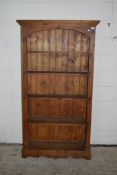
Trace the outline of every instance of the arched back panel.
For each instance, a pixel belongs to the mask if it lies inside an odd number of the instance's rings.
[[[95,26],[100,21],[27,21],[17,21],[21,24],[22,50],[22,101],[23,135],[23,149],[22,154],[24,157],[29,156],[38,156],[42,155],[54,157],[64,157],[69,156],[90,158],[90,139],[91,117],[92,90],[93,80],[93,68],[94,48]]]

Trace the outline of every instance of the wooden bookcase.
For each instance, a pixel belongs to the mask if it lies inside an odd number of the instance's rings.
[[[80,158],[83,157],[87,159],[91,159],[90,144],[91,116],[92,99],[93,77],[94,48],[95,42],[95,28],[99,21],[95,20],[22,20],[16,20],[21,26],[21,39],[22,61],[22,110],[23,132],[23,144],[22,157],[33,156],[65,157],[71,156]]]

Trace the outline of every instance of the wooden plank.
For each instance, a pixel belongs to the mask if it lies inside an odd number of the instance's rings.
[[[69,51],[73,51],[74,53],[74,51],[75,47],[74,49],[75,43],[75,39],[74,35],[75,37],[74,32],[73,30],[69,30],[69,34],[68,38],[69,36],[68,40],[69,46]]]
[[[82,36],[82,40],[81,44],[82,50],[83,53],[87,53],[89,48],[89,40],[86,36]]]
[[[72,114],[73,116],[78,116],[79,113],[79,116],[83,116],[84,118],[86,118],[86,104],[87,104],[87,101],[84,100],[81,100],[79,101],[79,99],[75,100],[72,102]],[[79,102],[78,101],[79,101]]]
[[[63,76],[62,76],[59,74],[60,75],[54,74],[54,82],[55,86],[54,84],[55,90],[55,94],[63,94],[63,85],[64,84],[60,83],[60,81],[63,82],[62,80],[63,78]],[[52,76],[51,75],[51,77],[52,77]]]
[[[81,54],[81,71],[86,72],[88,71],[88,54],[89,56],[88,52],[86,53]]]
[[[28,146],[28,130],[27,115],[28,110],[27,103],[27,73],[26,75],[27,62],[26,51],[27,53],[26,46],[27,44],[26,39],[23,34],[23,30],[21,28],[21,76],[22,84],[21,82],[22,96],[22,123],[23,129],[22,127],[23,137],[23,147],[25,150]]]
[[[53,141],[69,141],[69,139],[72,143],[72,141],[76,141],[76,140],[80,142],[84,141],[85,137],[85,125],[73,124],[47,124],[35,123],[37,124],[31,123],[33,124],[28,124],[29,126],[29,137],[31,141],[50,141],[48,140]],[[75,131],[74,133],[74,129],[75,127]]]
[[[76,99],[66,98],[62,99],[54,98],[29,98],[28,101],[28,108],[30,109],[28,113],[29,116],[38,116],[36,117],[40,116],[48,118],[58,118],[56,117],[63,118],[61,117],[70,119],[68,118],[71,118],[69,117],[76,118],[80,117],[85,118],[86,116],[86,100],[80,99]]]
[[[74,67],[74,48],[75,44],[74,41],[75,43],[74,39],[75,41],[74,35],[74,31],[73,30],[69,30],[69,36],[68,41],[69,47],[69,51],[68,64],[68,71],[73,71]]]
[[[83,117],[79,117],[74,119],[73,117],[72,119],[72,116],[68,118],[61,117],[60,119],[60,117],[52,118],[43,117],[39,117],[31,116],[33,117],[28,116],[27,121],[31,123],[52,123],[50,124],[54,123],[52,124],[56,123],[55,124],[61,123],[59,124],[86,124],[86,122],[84,118]]]
[[[80,84],[80,75],[75,75],[74,78],[74,84],[73,93],[74,95],[79,94],[80,94],[80,88],[79,90]]]
[[[79,86],[80,90],[78,91],[80,91],[80,95],[86,95],[87,93],[87,76],[82,75],[81,77],[80,75],[80,88]]]
[[[44,71],[43,68],[43,57],[41,53],[37,53],[37,71]]]
[[[43,51],[43,30],[42,30],[38,32],[37,31],[36,37],[37,35],[37,51]]]
[[[37,49],[37,41],[36,34],[32,34],[31,38],[30,39],[30,50],[32,51],[36,51]]]
[[[45,47],[44,49],[45,45],[43,45],[47,42],[44,43],[45,39],[44,41],[45,37],[44,39],[44,30],[41,30],[41,31],[37,33],[38,40],[37,41],[37,50],[42,51],[44,51]],[[40,53],[40,55],[38,57],[39,60],[38,60],[40,64],[40,69],[43,70],[44,70],[44,68],[46,60],[45,61],[46,57],[45,59],[45,53]]]
[[[41,149],[43,150],[37,149],[27,149],[29,148],[25,149],[23,148],[22,152],[22,156],[25,157],[31,156],[36,157],[43,156],[52,157],[56,157],[54,158],[63,157],[63,158],[67,157],[65,158],[69,157],[80,158],[91,159],[91,151],[90,149],[86,149],[79,151],[81,150],[55,150],[57,149],[49,150],[45,150]]]
[[[58,71],[27,71],[27,73],[32,73],[30,74],[37,73],[35,74],[43,73],[50,74],[48,73],[57,74],[72,74],[70,75],[75,74],[81,74],[79,75],[86,74],[87,76],[88,72],[84,71],[86,72],[79,72],[81,71],[77,72],[72,72],[60,71],[62,72]]]
[[[55,29],[55,39],[56,37],[55,42],[56,51],[62,51],[62,30],[61,29],[57,29],[56,31]]]
[[[62,54],[58,53],[60,54],[55,54],[56,59],[55,57],[56,61],[55,65],[56,63],[56,71],[61,71],[61,66],[62,62],[61,64],[62,56]]]
[[[55,60],[54,58],[51,58],[50,57],[49,53],[28,53],[27,56],[27,70],[30,71],[49,71],[50,69],[50,63],[53,63],[52,65],[51,64],[52,69],[55,69],[55,65],[53,65],[54,64]],[[52,60],[51,61],[53,62],[50,62],[50,58]],[[59,68],[58,71],[60,68],[60,64],[59,66],[58,64]]]
[[[56,84],[55,86],[56,76],[53,76],[53,74],[49,74],[48,80],[49,78],[49,84],[52,86],[49,86],[49,94],[52,95],[56,94],[56,89],[55,88]],[[56,74],[55,73],[55,75],[56,75]]]
[[[69,87],[68,82],[68,76],[64,75],[62,77],[61,75],[61,80],[62,90],[61,91],[63,92],[61,92],[63,95],[68,94],[68,87],[69,89],[68,85]]]
[[[83,71],[81,69],[81,53],[77,52],[75,53],[74,54],[74,72],[76,72],[81,71],[79,72]]]
[[[95,31],[93,31],[91,32],[90,41],[90,53],[89,57],[90,55],[89,62],[89,68],[88,83],[88,92],[87,92],[89,100],[88,99],[87,106],[87,122],[86,137],[86,147],[89,151],[90,147],[90,140],[91,126],[91,122],[92,106],[92,100],[93,84],[93,80],[94,64],[94,55],[95,39]]]
[[[49,58],[49,63],[50,61],[49,66],[49,70],[51,71],[55,71],[56,69],[56,57],[55,53],[50,53]],[[55,51],[55,38],[56,40],[55,36],[56,37],[55,33],[56,35],[55,30],[50,30],[50,52]]]
[[[87,37],[83,36],[82,35],[81,46],[81,53],[82,51],[81,56],[81,70],[83,71],[87,71],[88,69],[88,56],[89,52],[88,54],[89,50],[89,39]]]
[[[77,110],[77,114],[75,117],[73,114],[73,104],[75,99],[68,99],[70,98],[67,99],[63,100],[65,99],[61,100],[61,107],[60,112],[61,116],[66,117],[68,118],[68,122],[70,120],[70,116],[72,116],[72,118],[80,118],[81,115],[80,110],[80,109]],[[77,107],[78,105],[80,102],[81,101],[77,100],[78,104],[77,103]],[[84,118],[84,116],[81,117]]]
[[[30,43],[31,41],[30,37],[27,37],[27,51],[31,51],[30,45],[31,47],[31,43]]]
[[[50,65],[49,60],[49,55],[48,51],[50,50],[50,35],[49,30],[44,30],[40,31],[41,35],[40,33],[41,37],[41,42],[40,40],[41,44],[41,49],[42,51],[46,51],[46,53],[43,52],[40,56],[41,62],[42,64],[41,65],[42,67],[40,68],[44,71],[48,71],[49,69],[49,63]]]
[[[49,83],[48,75],[44,74],[45,75],[38,75],[38,76],[35,75],[36,78],[37,76],[38,81],[38,83],[35,82],[35,85],[38,90],[37,89],[37,94],[49,94],[49,88],[51,85]],[[34,92],[34,91],[33,90],[33,92]]]
[[[37,88],[37,94],[49,94],[49,92],[54,92],[55,94],[78,95],[86,95],[87,82],[87,78],[86,75],[72,75],[66,74],[68,75],[55,74],[51,74],[51,76],[47,74],[35,74],[33,73],[30,78],[29,80],[28,78],[28,84],[31,84],[31,87],[28,92],[30,94],[36,94],[36,93],[34,89],[34,86],[36,90]],[[35,77],[37,77],[37,81],[34,81]],[[80,91],[79,88],[79,80],[80,82]]]
[[[62,59],[60,55],[61,54],[57,54],[56,61],[56,69],[59,70],[62,68],[65,68],[66,71],[67,69],[71,71],[73,71],[73,69],[77,70],[78,68],[79,70],[80,62],[81,61],[81,69],[82,71],[86,71],[88,63],[88,54],[89,53],[85,54],[86,53],[82,54],[81,60],[80,59],[80,55],[81,54],[77,53],[75,55],[79,55],[77,56],[75,56],[75,58],[74,58],[74,54],[74,53],[70,53],[69,56],[68,60],[69,64],[67,62],[66,64],[67,60],[66,58],[65,60],[63,59],[67,57],[66,56],[62,56]],[[49,68],[48,64],[52,65],[49,62],[49,55],[43,54],[42,57],[43,57],[42,60],[41,59],[41,55],[40,53],[40,57],[39,61],[41,60],[42,62],[42,67],[44,67],[40,70],[44,70],[42,69],[47,70],[45,69],[49,70]],[[87,46],[86,46],[88,41],[87,41],[85,37],[85,40],[83,36],[82,39],[83,37],[82,48],[82,52],[87,51],[86,48],[87,50]],[[77,52],[79,48],[77,47],[80,47],[76,45],[76,44],[75,42],[75,49]],[[80,37],[78,36],[77,42],[80,41]],[[50,35],[47,33],[46,31],[46,35]],[[32,63],[35,63],[35,61],[32,61]],[[48,49],[49,45],[49,43],[47,46]],[[52,59],[50,58],[53,62],[53,57]],[[64,62],[65,61],[65,64]]]
[[[37,69],[35,70],[40,71],[49,71],[50,69],[49,63],[50,64],[49,56],[50,58],[49,53],[37,53],[36,55],[37,57],[35,61]]]
[[[56,57],[54,53],[50,53],[49,58],[50,62],[49,60],[50,64],[49,62],[49,70],[53,72],[54,71],[56,71]]]
[[[35,81],[35,77],[30,74],[28,76],[28,93],[35,91],[34,92],[36,93],[35,85],[36,79]]]
[[[35,53],[30,53],[30,58],[31,66],[31,70],[36,70],[37,68],[37,63],[36,65],[37,59],[37,54]]]
[[[55,41],[56,37],[55,39],[56,35],[55,30],[50,30],[50,51],[55,51]]]
[[[68,60],[69,54],[67,53],[63,53],[61,59],[61,72],[68,72]]]
[[[49,71],[50,68],[49,67],[50,62],[49,59],[49,53],[44,53],[40,56],[42,56],[41,60],[42,58],[42,67],[43,71]]]
[[[82,34],[78,32],[76,32],[74,33],[75,37],[75,42],[74,40],[75,43],[75,47],[74,45],[75,49],[75,52],[81,52],[81,42]]]
[[[62,37],[63,35],[62,44],[62,49],[63,53],[65,50],[67,52],[69,49],[69,30],[63,30],[63,32]]]
[[[68,72],[71,72],[72,71],[73,73],[74,69],[74,65],[75,59],[74,52],[72,53],[69,52],[68,61]]]
[[[77,32],[75,32],[75,56],[74,67],[74,71],[82,71],[81,68],[81,35],[82,37],[81,33]]]
[[[49,50],[50,46],[50,35],[49,30],[43,30],[43,51],[49,51],[50,49]]]
[[[74,94],[74,89],[75,83],[74,76],[77,76],[75,75],[70,75],[70,78],[69,75],[70,74],[66,75],[66,80],[68,76],[69,77],[68,80],[68,85],[67,94]],[[77,88],[79,87],[77,86],[76,84]]]
[[[93,26],[94,28],[100,21],[98,20],[17,20],[17,22],[21,25],[25,25],[29,26],[33,27],[31,26],[35,27],[35,25],[38,25],[38,27],[41,26],[45,27],[46,26],[52,25],[56,26],[59,25],[63,24],[61,25],[65,26],[63,25],[68,26],[66,25],[71,26],[77,26],[78,28],[82,27],[83,28],[88,28]]]
[[[81,99],[86,99],[87,101],[87,95],[73,95],[59,94],[54,94],[56,93],[50,94],[33,94],[35,93],[31,94],[29,93],[27,94],[28,98],[72,98],[76,99],[74,98],[78,99],[76,98]]]
[[[62,149],[60,150],[84,150],[84,145],[86,144],[77,142],[72,143],[68,142],[51,142],[47,141],[49,142],[35,141],[29,141],[29,147],[28,145],[29,149],[33,150],[31,149],[38,149],[43,150],[41,149],[50,150],[48,149],[52,150],[54,149],[58,150]]]
[[[28,71],[32,71],[31,62],[30,53],[27,53],[27,69]]]
[[[31,53],[48,53],[53,54],[51,53],[58,54],[64,54],[73,53],[73,51],[68,51],[70,52],[66,51],[28,51]]]

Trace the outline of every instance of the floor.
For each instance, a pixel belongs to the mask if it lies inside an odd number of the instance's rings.
[[[25,159],[21,158],[21,145],[11,144],[0,144],[0,175],[117,175],[117,147],[92,147],[92,160],[76,159],[70,158],[72,157],[66,158],[57,158],[59,159],[41,157],[39,158],[34,158],[30,157]]]

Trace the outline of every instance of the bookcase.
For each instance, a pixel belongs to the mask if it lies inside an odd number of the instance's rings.
[[[16,20],[21,26],[21,57],[22,67],[21,65],[22,73],[22,113],[23,135],[22,157],[33,156],[65,157],[71,156],[79,158],[83,157],[87,159],[91,159],[90,142],[91,118],[92,97],[93,79],[94,45],[95,47],[95,28],[99,21],[97,20]]]

